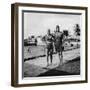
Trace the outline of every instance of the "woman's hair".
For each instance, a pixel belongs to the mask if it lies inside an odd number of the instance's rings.
[[[59,32],[60,32],[60,28],[59,25],[56,25],[56,31]]]
[[[47,33],[50,34],[50,29],[48,29]]]

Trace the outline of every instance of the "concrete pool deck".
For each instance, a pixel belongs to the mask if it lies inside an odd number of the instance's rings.
[[[46,57],[43,57],[37,58],[34,60],[29,60],[24,62],[24,76],[27,77],[35,77],[45,73],[53,69],[56,69],[57,67],[61,69],[58,70],[61,70],[65,72],[71,72],[75,73],[73,71],[69,71],[72,69],[72,67],[74,71],[75,69],[75,72],[79,72],[80,71],[76,70],[77,69],[75,68],[80,69],[80,48],[76,49],[75,49],[63,52],[63,64],[64,62],[63,66],[59,66],[60,60],[59,62],[58,55],[56,54],[53,55],[53,64],[47,67],[47,62]],[[69,68],[69,63],[67,65],[66,63],[70,61],[74,60],[74,61],[74,65],[72,61],[72,63],[70,63],[71,66]],[[77,63],[77,58],[79,60]],[[76,67],[73,68],[73,65]],[[53,74],[54,76],[54,73]]]

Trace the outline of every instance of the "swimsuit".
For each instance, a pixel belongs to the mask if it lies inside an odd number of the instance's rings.
[[[61,32],[56,32],[55,35],[55,46],[56,52],[58,52],[62,51],[62,42],[63,36]]]

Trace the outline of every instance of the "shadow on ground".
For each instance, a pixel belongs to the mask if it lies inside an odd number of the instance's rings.
[[[38,77],[45,76],[59,76],[72,75],[80,75],[80,57],[78,57],[74,59],[65,63],[64,64],[53,69],[46,71],[48,72],[42,73],[39,75],[38,76]]]

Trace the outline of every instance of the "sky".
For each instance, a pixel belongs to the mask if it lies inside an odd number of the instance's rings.
[[[58,25],[60,26],[60,30],[63,31],[64,30],[68,30],[70,34],[71,34],[75,33],[73,32],[74,30],[74,26],[75,24],[79,24],[81,28],[81,15],[77,15],[67,14],[57,14],[53,13],[55,14],[47,13],[37,13],[25,12],[24,15],[24,39],[29,37],[31,35],[40,36],[38,35],[43,35],[47,34],[47,30],[50,29],[52,33],[55,29],[57,24]]]

